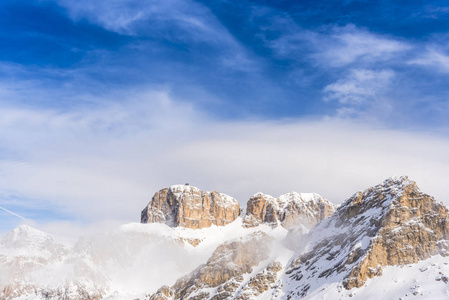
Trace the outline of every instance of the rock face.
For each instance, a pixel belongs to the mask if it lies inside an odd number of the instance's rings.
[[[251,197],[247,204],[247,209],[243,225],[246,227],[253,227],[263,223],[268,223],[274,227],[280,225],[287,229],[295,226],[302,225],[308,228],[330,216],[335,212],[336,206],[320,196],[313,193],[300,193],[292,192],[287,194],[282,195],[277,198],[261,193],[257,193]]]
[[[245,282],[244,276],[250,274],[254,271],[254,267],[270,257],[272,239],[263,232],[256,232],[235,241],[228,242],[219,246],[214,252],[205,265],[202,265],[190,274],[178,280],[173,287],[169,287],[165,286],[159,289],[154,295],[150,296],[150,300],[177,299],[211,299],[215,300],[224,299],[250,299],[251,295],[258,295],[264,292],[274,283],[277,278],[277,273],[283,268],[278,262],[272,262],[263,270],[257,273],[249,282]]]
[[[239,216],[240,208],[238,201],[227,195],[215,191],[211,192],[206,192],[192,186],[186,185],[175,185],[156,192],[152,199],[145,209],[141,212],[141,223],[164,223],[172,227],[178,226],[196,229],[208,227],[212,225],[223,226],[228,224],[233,221]]]
[[[322,222],[309,233],[309,241],[303,244],[298,251],[299,257],[292,262],[287,274],[286,282],[295,284],[295,288],[287,293],[291,298],[303,297],[320,286],[329,282],[330,278],[343,278],[342,285],[347,289],[362,286],[368,278],[381,275],[383,266],[408,264],[417,262],[436,254],[449,255],[448,248],[449,229],[448,210],[445,206],[437,202],[430,196],[421,192],[414,182],[405,177],[393,177],[376,186],[355,194],[340,207],[333,216]]]

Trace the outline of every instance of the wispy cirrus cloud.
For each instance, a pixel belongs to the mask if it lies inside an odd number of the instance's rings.
[[[324,88],[325,98],[328,101],[337,101],[341,104],[345,105],[356,106],[363,105],[367,103],[383,97],[388,93],[388,89],[391,85],[391,81],[394,79],[395,73],[391,70],[381,70],[377,71],[365,69],[355,69],[350,71],[347,76],[329,85]]]
[[[328,66],[337,67],[343,67],[355,63],[360,65],[367,64],[374,64],[387,61],[392,59],[412,48],[409,44],[387,36],[379,35],[357,27],[353,25],[349,25],[342,27],[335,27],[327,36],[319,35],[314,40],[315,46],[320,48],[314,55],[317,61]]]
[[[449,55],[446,51],[439,49],[433,48],[429,48],[422,54],[416,58],[409,61],[409,64],[422,66],[423,67],[438,71],[442,73],[449,73]]]
[[[375,64],[393,59],[399,57],[414,47],[409,43],[387,35],[378,34],[371,32],[365,28],[360,28],[352,24],[341,26],[336,25],[319,28],[313,30],[304,28],[297,24],[294,20],[287,16],[281,17],[274,17],[272,25],[264,28],[267,33],[264,37],[267,46],[273,49],[278,57],[289,58],[295,60],[304,60],[307,58],[313,59],[316,64],[324,68],[333,67],[345,67],[352,64],[364,65]],[[272,32],[276,32],[273,39],[268,38]]]
[[[197,2],[189,0],[174,0],[160,1],[162,0],[140,1],[117,0],[109,1],[104,0],[88,1],[77,1],[57,0],[58,4],[66,8],[73,19],[79,21],[83,19],[87,19],[91,22],[99,25],[109,30],[127,35],[145,37],[162,37],[167,40],[182,42],[195,41],[210,44],[235,43],[232,37],[227,30],[206,7]]]

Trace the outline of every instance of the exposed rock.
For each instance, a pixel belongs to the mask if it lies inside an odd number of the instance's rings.
[[[206,192],[192,186],[186,185],[174,185],[169,188],[165,188],[157,192],[145,209],[141,212],[141,223],[164,223],[172,227],[178,226],[197,229],[212,226],[210,225],[224,226],[235,220],[239,216],[240,208],[238,201],[227,195],[215,191],[211,192]]]
[[[187,243],[195,247],[201,243],[201,239],[195,238],[183,238],[181,237],[177,239],[178,242],[182,244]]]
[[[383,266],[408,264],[417,262],[436,254],[447,255],[447,249],[449,233],[448,210],[445,206],[437,202],[430,196],[421,192],[414,182],[405,177],[393,177],[376,186],[355,194],[336,210],[334,215],[321,223],[309,233],[309,242],[303,245],[303,249],[310,249],[293,261],[288,272],[290,281],[298,281],[294,291],[289,292],[291,297],[305,296],[311,287],[310,282],[325,282],[326,278],[340,274],[344,278],[343,285],[346,289],[362,286],[368,278],[381,275]]]
[[[248,202],[243,226],[248,227],[253,227],[263,223],[267,223],[274,227],[280,224],[287,229],[292,227],[302,225],[309,229],[319,222],[330,216],[335,212],[336,206],[320,196],[313,193],[300,193],[292,192],[287,194],[282,195],[277,198],[262,193],[258,193],[252,196]]]
[[[164,286],[160,288],[159,288],[157,292],[149,297],[149,300],[165,300],[172,299],[174,295],[174,293],[172,289],[168,286]]]
[[[243,275],[253,272],[253,268],[263,261],[268,259],[270,255],[272,239],[266,234],[262,232],[256,232],[247,236],[234,241],[222,244],[216,249],[206,264],[201,266],[188,275],[178,280],[172,288],[163,287],[150,297],[151,300],[164,299],[228,299],[233,298],[244,279]],[[275,264],[270,267],[270,275],[278,266]],[[258,286],[255,281],[253,286]],[[260,286],[260,291],[264,288]]]
[[[253,299],[258,296],[270,289],[277,289],[276,283],[278,279],[278,273],[284,268],[280,262],[275,261],[272,262],[264,269],[256,275],[251,278],[248,283],[239,294],[236,298],[238,300],[246,300]]]

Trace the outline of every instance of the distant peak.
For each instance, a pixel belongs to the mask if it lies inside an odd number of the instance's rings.
[[[251,196],[247,204],[247,208],[243,223],[245,227],[254,227],[264,223],[268,224],[274,227],[281,225],[285,228],[301,225],[310,228],[318,222],[333,214],[336,207],[331,203],[315,193],[302,193],[292,192],[281,195],[277,198],[259,192]]]
[[[415,182],[409,179],[408,176],[404,175],[402,176],[392,176],[384,181],[382,184],[383,185],[403,185],[414,184]]]
[[[268,194],[266,194],[262,192],[258,192],[254,194],[249,198],[259,198],[259,197],[271,199],[275,199],[274,197]]]
[[[33,241],[39,243],[47,240],[52,239],[52,236],[49,234],[39,230],[27,225],[23,224],[6,233],[6,234],[2,236],[2,240],[11,242],[18,241]]]
[[[46,235],[48,234],[44,232],[34,228],[28,225],[24,224],[20,225],[11,231],[21,233],[32,233]]]
[[[293,201],[298,202],[308,202],[316,200],[323,199],[321,196],[315,193],[305,193],[291,192],[279,196],[278,198],[280,202],[289,202]]]
[[[170,190],[174,192],[191,192],[200,191],[200,189],[198,187],[192,186],[188,184],[177,184],[169,186],[169,190]]]

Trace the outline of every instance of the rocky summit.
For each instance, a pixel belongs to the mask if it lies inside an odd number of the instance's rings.
[[[212,226],[210,225],[224,226],[235,220],[239,216],[240,212],[239,202],[233,198],[225,194],[214,191],[210,192],[203,191],[195,187],[188,185],[174,185],[170,187],[162,189],[155,194],[150,202],[141,213],[141,223],[164,223],[169,226],[174,227],[178,226],[197,229]]]
[[[434,198],[420,191],[416,183],[404,177],[393,177],[376,186],[355,194],[339,207],[334,215],[321,223],[310,232],[308,237],[298,251],[299,257],[293,260],[287,272],[285,280],[290,286],[294,286],[288,293],[289,297],[303,297],[317,288],[336,280],[340,280],[344,288],[349,289],[356,287],[362,287],[369,278],[382,275],[382,271],[385,266],[397,266],[415,263],[438,254],[444,256],[448,255],[449,222],[448,217],[448,209],[442,204],[436,202]]]
[[[332,215],[335,212],[336,206],[317,194],[313,193],[302,193],[293,192],[282,195],[277,198],[261,193],[255,194],[248,200],[246,214],[244,220],[244,226],[251,227],[266,223],[274,227],[280,225],[288,229],[292,227],[301,225],[310,228],[317,223]]]

